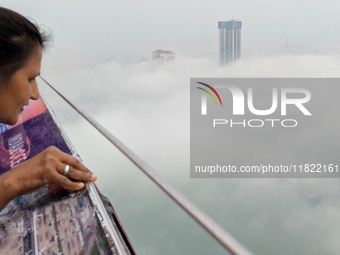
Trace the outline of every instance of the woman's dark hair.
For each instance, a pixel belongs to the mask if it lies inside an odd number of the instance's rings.
[[[38,43],[44,50],[46,42],[49,40],[49,36],[42,32],[39,27],[21,15],[11,10],[1,7],[0,8],[0,78],[1,76],[0,82],[8,82],[16,71],[23,67],[27,61],[37,48]]]

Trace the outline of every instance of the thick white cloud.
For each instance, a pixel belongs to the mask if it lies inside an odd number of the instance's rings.
[[[302,56],[261,56],[246,58],[227,68],[219,67],[214,59],[177,57],[175,61],[162,65],[153,62],[128,65],[124,65],[115,61],[94,65],[80,66],[71,70],[62,65],[56,70],[51,57],[46,58],[44,69],[45,76],[57,85],[115,135],[223,226],[257,254],[336,254],[339,248],[336,241],[339,237],[339,216],[335,213],[339,208],[338,198],[339,184],[338,180],[267,180],[189,179],[189,78],[195,77],[336,77],[340,66],[340,62],[337,56],[325,55],[304,55]],[[91,127],[81,119],[76,117],[64,102],[54,97],[41,83],[41,88],[45,93],[85,162],[99,177],[97,183],[102,191],[108,195],[115,206],[137,249],[143,254],[192,254],[196,252],[224,254],[223,250],[150,181]]]

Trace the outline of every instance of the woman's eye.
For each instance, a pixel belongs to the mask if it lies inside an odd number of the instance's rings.
[[[28,80],[30,83],[34,80],[36,79],[34,78],[32,78]]]

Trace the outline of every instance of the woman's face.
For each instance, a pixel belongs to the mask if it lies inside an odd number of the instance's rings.
[[[41,47],[38,47],[32,55],[26,62],[25,66],[18,70],[11,78],[8,83],[4,84],[0,84],[0,123],[4,123],[6,124],[13,125],[17,123],[19,116],[24,109],[23,107],[28,104],[29,99],[37,100],[40,96],[35,78],[40,74],[42,56],[42,52]]]

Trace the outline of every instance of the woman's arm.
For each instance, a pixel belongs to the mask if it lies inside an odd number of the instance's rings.
[[[13,199],[17,196],[17,195],[12,184],[14,182],[11,180],[11,176],[8,171],[7,173],[1,175],[0,178],[0,211]]]
[[[52,146],[30,159],[9,171],[0,176],[0,211],[13,199],[17,196],[32,193],[48,183],[54,183],[67,189],[76,191],[81,189],[85,186],[83,182],[74,182],[69,179],[70,178],[80,181],[94,181],[98,178],[74,157],[62,152],[57,148]],[[67,175],[67,177],[63,175],[64,171],[65,165],[70,165],[70,169]]]

